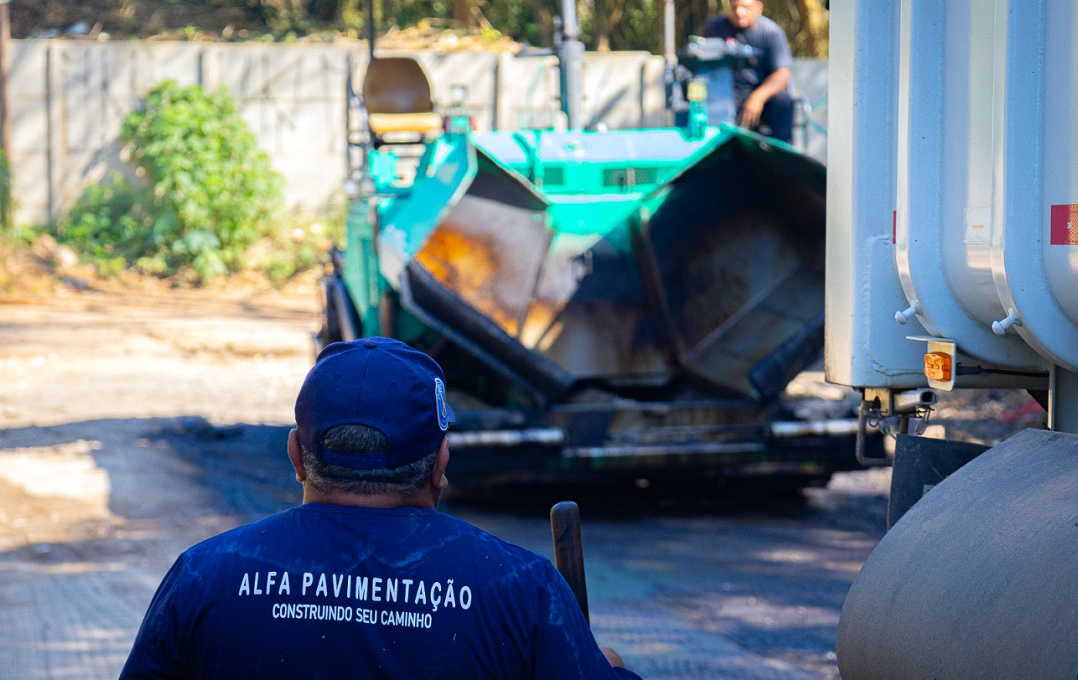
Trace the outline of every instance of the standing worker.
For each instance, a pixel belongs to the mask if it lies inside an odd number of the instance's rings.
[[[370,338],[326,346],[307,376],[295,403],[296,428],[290,432],[287,452],[303,490],[303,504],[199,543],[179,556],[155,594],[120,677],[124,680],[157,678],[220,679],[384,678],[393,680],[637,678],[611,648],[599,648],[567,583],[546,558],[497,538],[434,509],[448,483],[444,473],[450,456],[445,432],[454,417],[445,400],[444,372],[431,357],[393,339]]]
[[[770,128],[770,136],[788,143],[792,141],[794,102],[787,89],[792,61],[790,49],[784,32],[775,22],[762,15],[763,3],[758,0],[728,0],[729,4],[726,14],[710,18],[702,31],[702,37],[737,41],[753,48],[757,56],[750,58],[741,58],[733,71],[735,105],[737,109],[739,124],[745,128],[756,129],[763,123]]]

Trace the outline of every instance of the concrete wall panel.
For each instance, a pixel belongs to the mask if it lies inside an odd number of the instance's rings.
[[[141,42],[94,43],[53,40],[20,40],[13,43],[9,93],[12,118],[12,154],[17,222],[24,224],[52,222],[70,208],[86,188],[115,169],[128,170],[119,136],[123,118],[141,102],[146,92],[164,79],[214,88],[226,86],[237,100],[238,109],[286,181],[285,200],[296,211],[316,211],[340,201],[345,172],[345,77],[351,66],[356,90],[360,90],[367,52],[353,45],[290,45]],[[478,130],[564,126],[558,104],[559,82],[556,59],[549,56],[513,56],[509,54],[413,52],[431,79],[432,97],[439,110],[447,110],[454,84],[467,85],[466,107]],[[663,58],[645,53],[587,53],[584,62],[584,122],[590,127],[602,120],[610,129],[664,125],[671,120],[664,108]],[[802,59],[794,65],[794,88],[813,106],[807,150],[822,159],[826,143],[826,64]]]

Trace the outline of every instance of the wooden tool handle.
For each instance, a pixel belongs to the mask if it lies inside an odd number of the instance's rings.
[[[568,583],[578,602],[586,620],[590,623],[580,526],[579,508],[575,502],[566,501],[558,503],[551,508],[550,515],[554,546],[556,567]]]

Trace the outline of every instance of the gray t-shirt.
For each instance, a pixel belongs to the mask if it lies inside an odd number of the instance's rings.
[[[774,21],[762,16],[758,17],[754,25],[747,29],[735,28],[726,15],[720,15],[707,20],[701,35],[708,38],[733,39],[750,46],[758,53],[758,57],[740,59],[738,64],[733,70],[734,89],[738,107],[764,80],[778,69],[792,67],[792,57],[784,31]]]

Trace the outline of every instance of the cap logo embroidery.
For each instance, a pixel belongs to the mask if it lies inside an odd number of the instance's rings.
[[[445,432],[448,428],[448,416],[446,402],[446,393],[445,386],[442,379],[435,377],[435,388],[436,410],[439,428]]]

